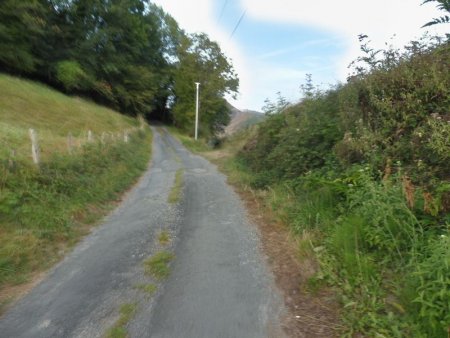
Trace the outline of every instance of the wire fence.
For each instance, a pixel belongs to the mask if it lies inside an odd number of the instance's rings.
[[[120,142],[129,143],[131,135],[136,132],[145,128],[145,122],[139,119],[140,125],[136,127],[131,127],[121,131],[96,133],[90,130],[80,133],[75,137],[73,133],[69,132],[65,138],[65,144],[61,144],[65,137],[60,137],[57,143],[52,145],[46,144],[46,155],[50,155],[56,153],[65,153],[69,155],[74,155],[79,152],[82,148],[88,145],[99,144],[111,144],[115,142]],[[19,149],[4,149],[2,158],[7,159],[11,166],[17,161],[19,157],[27,159],[38,166],[42,161],[41,141],[37,130],[30,128],[28,131],[28,145]]]

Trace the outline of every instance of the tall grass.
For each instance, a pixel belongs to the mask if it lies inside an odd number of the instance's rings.
[[[121,193],[131,185],[147,166],[150,155],[151,134],[143,131],[131,135],[130,143],[118,142],[103,145],[99,143],[88,145],[75,155],[54,154],[38,168],[25,161],[16,163],[12,166],[6,161],[0,161],[0,288],[25,281],[32,273],[46,268],[59,258],[61,250],[74,243],[86,230],[85,224],[92,224],[107,212],[111,201],[115,201]]]
[[[444,222],[435,224],[433,229],[425,228],[425,221],[430,219],[420,213],[423,203],[419,198],[410,206],[401,180],[396,175],[380,182],[364,167],[356,166],[341,174],[335,173],[328,177],[322,173],[315,173],[269,186],[264,194],[255,194],[263,197],[263,204],[271,207],[275,216],[290,227],[299,239],[308,237],[308,252],[313,251],[320,263],[320,270],[311,279],[311,285],[323,285],[327,283],[335,288],[343,308],[343,322],[347,325],[343,335],[351,337],[355,335],[397,337],[409,336],[446,338],[449,324],[450,284],[450,255],[449,224]],[[255,178],[238,158],[229,162],[242,164],[233,166],[235,178],[241,176],[241,183],[252,185]]]
[[[327,91],[311,90],[302,101],[268,117],[239,153],[238,160],[245,169],[243,174],[253,188],[266,190],[275,214],[301,236],[307,233],[322,269],[313,280],[327,282],[337,290],[343,307],[343,319],[347,324],[347,336],[364,335],[372,337],[447,337],[450,325],[449,314],[450,294],[449,243],[450,229],[449,124],[450,74],[447,70],[450,64],[450,43],[437,38],[411,42],[403,51],[389,49],[376,51],[363,42],[362,49],[366,54],[356,61],[357,68],[346,84],[338,85]]]

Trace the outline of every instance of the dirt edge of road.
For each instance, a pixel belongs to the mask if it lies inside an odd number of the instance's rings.
[[[327,338],[340,336],[339,323],[339,307],[333,290],[323,287],[313,291],[308,290],[308,280],[318,269],[318,264],[314,257],[306,255],[301,255],[299,248],[299,240],[293,236],[287,226],[276,220],[275,216],[270,207],[264,205],[264,199],[252,190],[228,178],[229,183],[244,202],[250,219],[258,228],[261,239],[263,253],[274,276],[276,284],[283,294],[287,312],[281,320],[282,328],[287,336],[295,338],[299,337],[312,338]],[[231,154],[225,150],[217,150],[206,153],[200,153],[206,158],[217,165],[218,169],[227,176],[226,171],[223,167],[224,160],[230,158]]]
[[[239,194],[246,205],[250,218],[258,227],[261,236],[262,248],[275,279],[276,284],[283,293],[286,307],[288,311],[284,318],[281,318],[283,330],[290,337],[321,337],[327,338],[339,336],[338,323],[339,315],[338,307],[335,296],[332,291],[323,288],[313,293],[307,290],[307,281],[318,269],[317,262],[311,257],[304,257],[299,254],[298,244],[292,236],[286,226],[276,221],[269,208],[265,208],[255,195],[241,188],[234,186],[235,191]]]

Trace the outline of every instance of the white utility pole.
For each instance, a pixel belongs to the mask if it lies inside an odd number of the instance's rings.
[[[198,136],[198,124],[199,106],[199,87],[200,83],[199,82],[195,82],[196,86],[196,110],[195,127],[195,140],[197,140]]]

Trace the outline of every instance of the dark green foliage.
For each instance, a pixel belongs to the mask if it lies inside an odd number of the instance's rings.
[[[88,89],[91,84],[89,80],[87,75],[76,61],[60,61],[56,66],[56,77],[58,81],[62,84],[67,91],[79,90]]]
[[[270,172],[277,178],[285,177],[289,178],[304,174],[310,170],[333,164],[338,161],[343,167],[362,162],[370,163],[375,170],[385,171],[386,166],[400,162],[403,170],[412,177],[414,183],[431,187],[436,179],[448,179],[450,145],[447,141],[450,134],[449,124],[450,92],[450,45],[446,43],[428,45],[416,41],[403,53],[391,50],[383,51],[384,57],[380,60],[368,57],[363,59],[368,68],[357,68],[357,74],[349,79],[348,83],[327,92],[318,92],[308,96],[299,104],[285,108],[282,113],[269,116],[255,139],[244,148],[243,156],[254,170]]]
[[[314,234],[312,245],[321,264],[321,270],[314,278],[314,283],[325,281],[338,288],[348,335],[403,337],[446,337],[449,324],[450,274],[449,268],[450,184],[450,46],[449,42],[433,38],[429,41],[417,41],[406,47],[404,53],[397,50],[376,51],[363,44],[365,55],[355,62],[355,72],[346,83],[326,92],[316,91],[309,78],[304,87],[304,99],[296,105],[288,105],[282,100],[267,106],[270,115],[259,127],[255,137],[249,140],[239,154],[238,162],[246,165],[246,177],[255,188],[270,187],[271,204],[278,216],[298,234]]]
[[[0,69],[12,72],[25,72],[29,75],[40,78],[71,93],[82,93],[131,115],[142,114],[149,114],[156,108],[158,100],[166,100],[167,94],[158,91],[170,82],[167,73],[170,67],[164,56],[165,51],[162,38],[162,31],[167,15],[154,5],[146,6],[143,0],[121,0],[117,1],[95,0],[25,0],[23,1],[9,1],[0,8],[0,40],[2,47],[0,54]]]
[[[450,75],[448,71],[450,64],[450,44],[446,43],[436,46],[429,47],[419,43],[411,44],[405,53],[401,54],[397,51],[384,51],[384,58],[378,61],[369,74],[361,72],[351,80],[348,86],[356,88],[358,97],[357,103],[360,113],[361,124],[357,124],[350,130],[353,134],[349,139],[359,148],[359,152],[364,151],[363,158],[367,161],[372,162],[382,171],[387,164],[388,159],[401,162],[403,167],[413,178],[416,183],[431,184],[433,176],[444,180],[446,175],[444,168],[450,164],[447,159],[442,157],[443,152],[448,153],[448,146],[438,135],[446,135],[448,127],[450,100]],[[345,139],[342,143],[352,147]]]
[[[203,112],[201,122],[207,132],[219,129],[228,121],[228,114],[223,97],[225,93],[237,90],[237,80],[229,63],[217,44],[203,34],[188,36],[178,26],[175,20],[155,5],[143,0],[119,0],[115,1],[101,0],[4,0],[0,9],[0,71],[22,74],[42,80],[67,92],[87,96],[129,115],[142,115],[148,118],[173,119],[179,126],[186,127],[187,121],[191,122],[192,107],[195,102],[195,80],[202,83],[201,101]],[[168,113],[168,102],[175,102],[173,116]]]
[[[229,111],[224,97],[225,93],[236,93],[238,88],[238,80],[231,65],[216,43],[212,41],[204,34],[196,34],[182,38],[178,51],[179,62],[174,75],[174,90],[175,99],[173,107],[173,119],[176,126],[185,130],[192,130],[195,119],[195,101],[196,91],[195,82],[200,82],[200,92],[199,99],[200,103],[199,126],[199,131],[207,136],[221,130],[229,121]]]
[[[448,0],[424,0],[422,4],[430,3],[432,2],[436,2],[437,4],[437,8],[449,14],[442,16],[438,18],[435,18],[431,21],[425,24],[423,27],[426,27],[438,24],[450,23],[450,15],[449,17],[450,11],[450,1]]]
[[[1,2],[0,11],[0,41],[1,45],[0,52],[0,69],[4,69],[12,72],[29,74],[35,71],[41,60],[36,55],[34,49],[37,45],[37,40],[43,39],[46,22],[46,16],[45,7],[40,0],[29,0],[23,1],[9,0],[5,0]]]
[[[313,97],[307,98],[299,104],[294,106],[285,108],[283,113],[271,115],[264,123],[264,127],[260,129],[256,140],[244,148],[244,156],[251,167],[257,171],[264,169],[265,173],[270,171],[275,179],[284,178],[292,178],[306,173],[310,170],[318,168],[333,160],[334,156],[330,151],[342,136],[338,119],[338,96],[335,92],[331,91],[324,93],[318,93]]]

